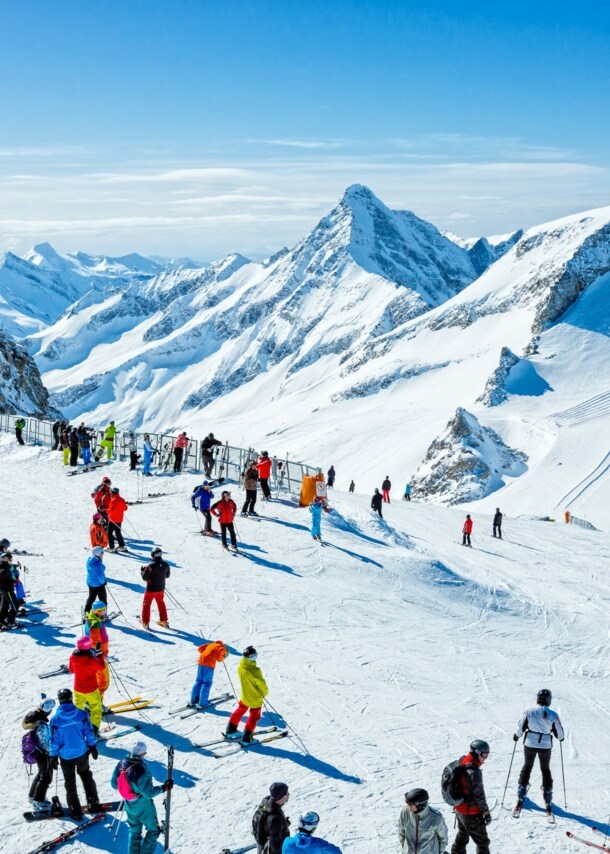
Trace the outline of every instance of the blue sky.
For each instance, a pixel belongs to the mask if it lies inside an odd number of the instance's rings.
[[[490,3],[330,0],[224,0],[83,3],[31,0],[24,4],[4,4],[0,13],[0,72],[3,112],[0,140],[0,248],[22,249],[47,238],[59,248],[117,252],[132,250],[210,259],[234,249],[260,257],[305,234],[351,182],[366,183],[391,207],[406,208],[462,235],[503,232],[610,202],[609,123],[610,63],[607,52],[610,12],[606,4]]]

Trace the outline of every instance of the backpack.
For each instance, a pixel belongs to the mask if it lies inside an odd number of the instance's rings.
[[[443,769],[441,780],[441,793],[444,801],[450,806],[454,807],[459,805],[464,802],[464,792],[461,784],[464,774],[464,767],[459,759],[450,763]]]
[[[258,807],[255,812],[252,819],[252,831],[255,839],[259,845],[264,846],[268,840],[267,824],[267,820],[269,813],[267,798],[265,798]]]
[[[30,730],[22,736],[22,748],[23,762],[29,765],[33,765],[37,764],[37,759],[40,753],[35,730]]]
[[[122,762],[120,771],[117,778],[117,789],[123,800],[128,801],[136,800],[137,795],[133,790],[129,781],[128,773],[129,769],[125,764],[125,762]]]

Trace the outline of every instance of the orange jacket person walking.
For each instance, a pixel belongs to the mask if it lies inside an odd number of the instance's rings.
[[[462,545],[466,545],[471,547],[471,535],[473,527],[473,522],[471,518],[470,514],[467,514],[466,519],[463,526],[463,538]]]
[[[199,654],[197,675],[196,680],[191,690],[189,706],[201,709],[207,706],[209,702],[209,696],[212,685],[214,673],[216,665],[225,659],[228,655],[228,650],[222,641],[218,640],[215,642],[207,643],[198,647]]]
[[[250,712],[241,740],[242,744],[253,742],[253,735],[257,723],[261,716],[263,702],[268,693],[268,688],[260,668],[256,665],[257,653],[255,647],[249,646],[243,651],[243,656],[238,667],[238,676],[240,681],[241,691],[240,699],[237,708],[230,717],[225,734],[230,737],[237,733],[239,723],[249,708]]]
[[[109,551],[114,552],[127,552],[121,529],[124,514],[128,508],[127,502],[120,496],[118,487],[112,487],[110,498],[107,509],[108,521],[108,527]],[[114,539],[116,537],[119,546],[115,548]]]
[[[103,525],[103,516],[99,513],[95,513],[92,518],[92,522],[90,526],[90,533],[91,547],[93,548],[99,546],[105,550],[108,546],[108,536],[106,530]]]

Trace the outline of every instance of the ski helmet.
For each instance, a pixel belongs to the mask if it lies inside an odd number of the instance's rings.
[[[106,484],[110,485],[111,483],[111,479],[107,476],[106,476],[102,478],[102,484]]]
[[[102,600],[98,599],[93,602],[91,607],[91,611],[96,612],[107,611],[107,606]]]
[[[111,494],[118,494],[119,492],[119,488],[117,487],[112,487],[110,491],[111,491]]]
[[[93,517],[93,521],[98,523],[102,521],[103,517],[100,513],[94,513],[92,519]]]
[[[261,452],[261,456],[266,457],[268,456],[268,451],[265,450]]]
[[[104,551],[103,547],[99,546],[95,546],[92,550],[92,554],[97,557],[100,558],[104,555]]]
[[[490,754],[490,748],[489,744],[485,741],[480,739],[475,739],[470,745],[470,750],[473,754],[477,755]]]
[[[413,804],[416,808],[416,812],[420,812],[428,805],[429,799],[429,794],[424,788],[415,788],[405,793],[405,799],[408,804]]]
[[[157,547],[155,547],[155,548],[151,550],[151,557],[153,558],[158,557],[156,556],[161,557],[163,553],[161,548]]]
[[[545,706],[549,706],[552,701],[552,693],[550,689],[543,688],[539,690],[537,696],[537,703]]]
[[[92,642],[90,636],[86,635],[78,638],[76,645],[79,651],[84,651],[91,650],[92,646]]]
[[[133,746],[131,751],[131,755],[135,757],[136,756],[144,756],[147,752],[147,748],[145,742],[141,741],[136,741]]]
[[[315,811],[310,811],[305,813],[300,816],[298,825],[299,829],[303,829],[309,832],[313,832],[317,827],[319,823],[320,819],[319,815]]]
[[[54,699],[43,696],[40,703],[39,702],[39,707],[45,714],[49,714],[55,708],[56,702]]]
[[[244,649],[243,653],[243,657],[251,660],[255,660],[258,654],[256,649],[253,646],[249,646]]]
[[[10,546],[10,542],[7,538],[2,538],[0,541],[0,549],[5,550],[9,548]]]
[[[60,704],[67,702],[72,702],[73,696],[72,691],[68,688],[63,688],[58,691],[57,698]]]

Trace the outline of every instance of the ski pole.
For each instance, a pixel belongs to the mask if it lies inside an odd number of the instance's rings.
[[[110,661],[108,659],[108,666],[115,680],[118,684],[121,690],[129,700],[131,704],[135,706],[136,702],[130,694],[129,690],[127,688]],[[135,711],[149,723],[153,724],[154,722],[143,710],[134,708],[135,709],[128,709],[125,711]]]
[[[165,592],[173,603],[179,607],[184,611],[184,613],[188,615],[189,613],[181,604],[171,593],[167,588]]]
[[[567,802],[566,789],[565,778],[564,765],[562,745],[562,740],[560,740],[560,752],[562,772],[562,776],[564,796],[564,808],[567,809]]]
[[[127,516],[125,516],[126,521],[128,522],[131,528],[138,539],[141,539],[140,535],[138,533],[133,525]]]
[[[116,828],[113,836],[113,840],[116,841],[120,827],[120,822],[124,807],[124,800],[121,800],[119,807],[113,818],[111,826],[111,832],[116,823]]]
[[[108,585],[106,585],[106,589],[109,594],[111,597],[119,613],[127,622],[127,620],[116,598]]]
[[[513,750],[510,762],[508,773],[505,787],[501,804],[501,808],[503,808],[507,789],[509,781],[516,749],[517,741],[515,741]]]
[[[285,721],[285,726],[291,731],[294,736],[299,742],[307,755],[310,755],[308,750],[302,740],[290,725],[285,720],[283,717],[273,706],[266,698],[263,703],[270,708],[278,717]]]
[[[232,681],[225,661],[223,659],[223,664],[234,696],[237,698],[237,694],[236,692]]]
[[[203,536],[204,532],[203,527],[202,528],[201,522],[199,518],[199,515],[196,508],[194,506],[193,509],[196,514],[198,525]]]

